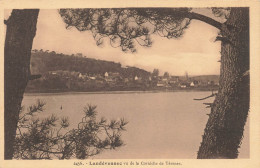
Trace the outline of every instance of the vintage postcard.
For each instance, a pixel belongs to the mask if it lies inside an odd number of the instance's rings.
[[[249,167],[255,168],[260,166],[259,155],[260,144],[259,87],[259,24],[259,1],[202,1],[198,0],[176,1],[129,0],[61,1],[56,0],[38,1],[27,0],[10,2],[2,0],[1,5],[1,62],[1,96],[0,100],[1,114],[1,152],[1,168],[26,167],[82,167],[86,168],[107,167],[127,167],[132,168],[141,167],[168,168],[219,167]]]

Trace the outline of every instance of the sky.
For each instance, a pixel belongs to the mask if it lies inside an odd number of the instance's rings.
[[[39,15],[38,19],[36,36],[35,36],[33,44],[33,49],[40,49],[54,51],[57,53],[72,54],[81,53],[86,57],[117,62],[121,63],[124,66],[133,66],[145,69],[146,70],[152,72],[154,68],[159,69],[161,75],[162,74],[167,71],[172,75],[184,75],[186,71],[190,75],[208,75],[219,74],[220,64],[218,61],[220,60],[220,42],[214,42],[215,37],[217,36],[218,30],[214,27],[200,21],[194,20],[193,19],[188,29],[186,29],[183,36],[178,39],[171,39],[163,38],[153,34],[152,38],[153,42],[152,47],[146,48],[141,46],[137,46],[137,53],[125,53],[119,48],[114,48],[109,45],[111,44],[106,43],[101,47],[97,45],[90,32],[80,32],[75,29],[76,28],[66,29],[65,25],[57,10],[51,9],[41,9]],[[11,11],[5,11],[5,18],[7,18]],[[194,12],[207,13],[206,10],[198,10]]]

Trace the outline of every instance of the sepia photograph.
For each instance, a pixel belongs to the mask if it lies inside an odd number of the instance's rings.
[[[252,159],[251,148],[251,101],[252,94],[250,37],[251,15],[249,6],[238,6],[182,7],[172,5],[163,7],[146,6],[108,7],[37,8],[4,8],[3,13],[4,30],[3,63],[4,67],[3,98],[3,136],[3,160],[79,160],[70,164],[80,166],[130,166],[130,162],[123,162],[124,159],[143,159],[131,166],[166,166],[174,167],[183,165],[178,159],[214,160],[223,159],[247,160]],[[169,161],[158,162],[154,159],[169,159]]]

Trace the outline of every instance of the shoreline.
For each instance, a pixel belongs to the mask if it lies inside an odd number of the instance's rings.
[[[156,93],[179,92],[204,92],[217,91],[217,89],[209,90],[211,89],[184,89],[166,90],[159,89],[157,90],[120,90],[102,91],[65,91],[47,92],[25,92],[24,95],[26,96],[41,95],[51,95],[55,94],[56,95],[73,94],[123,94],[127,93],[131,94],[136,93]]]

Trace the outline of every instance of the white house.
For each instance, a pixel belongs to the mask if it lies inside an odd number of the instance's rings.
[[[109,76],[108,72],[105,72],[104,76],[107,77]]]
[[[194,82],[191,82],[190,85],[192,87],[196,86],[195,85]]]
[[[79,78],[83,79],[84,78],[82,74],[80,72],[79,77]]]

